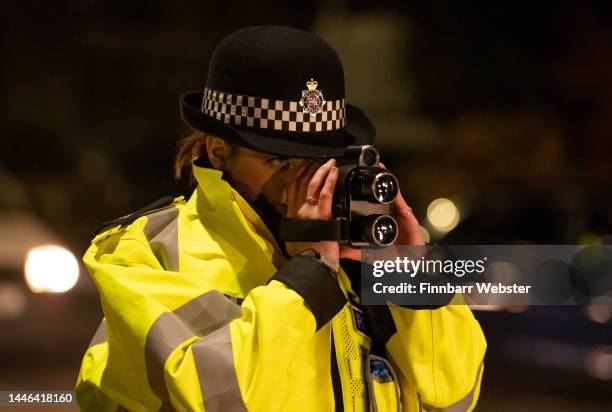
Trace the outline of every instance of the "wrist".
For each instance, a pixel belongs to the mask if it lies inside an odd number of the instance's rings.
[[[337,274],[339,269],[339,260],[331,257],[324,252],[322,253],[318,250],[311,248],[303,250],[300,254],[303,256],[313,258],[318,260],[323,263],[331,269],[334,274]]]
[[[319,259],[319,260],[325,264],[337,275],[339,268],[339,260],[331,258],[325,255],[321,255]]]

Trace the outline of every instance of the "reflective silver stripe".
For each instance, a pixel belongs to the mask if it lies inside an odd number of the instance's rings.
[[[149,383],[154,392],[162,399],[162,410],[171,409],[171,404],[164,378],[165,362],[170,355],[181,343],[194,336],[205,336],[225,325],[231,320],[240,316],[240,307],[229,300],[221,293],[217,291],[210,291],[186,303],[172,312],[167,312],[160,315],[150,328],[146,339],[145,350],[145,358]]]
[[[148,240],[151,247],[154,252],[159,252],[160,245],[167,260],[167,262],[160,263],[167,263],[166,270],[179,271],[178,258],[178,217],[179,211],[175,206],[146,215],[148,220],[144,230],[144,233]]]
[[[242,398],[235,370],[229,324],[212,333],[192,346],[193,353],[200,384],[201,393],[205,409],[210,412],[223,411],[241,412],[247,410]]]
[[[89,348],[90,348],[95,345],[105,342],[107,339],[106,331],[105,327],[106,323],[105,319],[103,319],[100,324],[93,337],[88,347]]]
[[[425,405],[424,406],[423,410],[429,412],[463,412],[468,411],[474,399],[474,396],[479,383],[483,367],[482,362],[477,373],[475,382],[470,392],[464,397],[458,401],[446,407],[442,408],[435,408]]]

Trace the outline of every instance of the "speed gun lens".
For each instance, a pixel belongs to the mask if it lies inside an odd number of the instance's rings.
[[[394,218],[389,215],[370,215],[368,216],[355,217],[353,220],[354,226],[352,226],[352,236],[360,242],[366,242],[374,245],[385,246],[394,242],[398,233],[398,227]]]
[[[352,182],[351,194],[354,200],[366,200],[372,202],[386,204],[390,203],[394,200],[398,193],[398,182],[394,175],[387,172],[365,172],[361,171],[353,177]]]
[[[385,204],[390,203],[394,200],[397,195],[398,191],[398,182],[396,178],[389,173],[383,172],[385,173],[380,173],[376,176],[372,185],[372,190],[375,198],[381,203]]]
[[[390,216],[383,215],[380,216],[374,221],[372,229],[373,235],[375,242],[381,245],[389,245],[396,239],[398,230],[396,221]]]

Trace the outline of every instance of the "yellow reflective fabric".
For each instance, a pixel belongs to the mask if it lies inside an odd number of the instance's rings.
[[[144,227],[146,223],[146,216],[135,222],[122,232],[116,234],[120,239],[100,239],[102,247],[109,243],[112,253],[99,248],[96,241],[85,255],[85,261],[99,290],[107,325],[108,357],[100,384],[105,394],[130,410],[158,410],[161,405],[160,399],[151,388],[148,378],[145,351],[149,329],[161,315],[174,310],[195,297],[214,289],[203,280],[189,274],[165,271],[156,259],[144,237]],[[80,404],[83,409],[96,410],[95,406]],[[199,399],[190,399],[191,404],[197,404]],[[82,373],[83,380],[89,378]]]
[[[286,262],[278,257],[277,247],[272,235],[245,200],[221,178],[221,172],[210,169],[194,167],[194,173],[200,185],[188,202],[184,213],[179,214],[179,267],[181,272],[190,273],[207,273],[206,279],[223,293],[235,297],[244,298],[252,288],[266,284],[277,269],[274,260],[279,259],[279,266]]]
[[[395,383],[394,381],[384,382],[373,380],[372,385],[372,389],[373,395],[372,395],[374,407],[371,408],[375,411],[398,411],[401,406],[399,405],[398,394],[396,390]]]
[[[213,334],[225,326],[232,320],[240,316],[240,308],[233,302],[218,291],[210,291],[189,301],[174,311],[162,314],[149,329],[145,350],[145,359],[148,378],[153,390],[162,401],[162,409],[169,409],[171,404],[170,397],[171,391],[167,391],[164,375],[166,368],[167,361],[180,345],[196,336],[204,337],[198,342],[189,342],[198,347],[210,345]],[[204,387],[201,371],[202,358],[208,355],[210,351],[200,350],[196,353],[192,346],[196,369],[200,379],[201,387]],[[226,376],[225,383],[227,388],[234,392],[233,397],[241,403],[240,393],[234,374]],[[201,398],[206,399],[207,393],[203,392]],[[224,351],[231,353],[231,345]],[[215,356],[220,356],[218,345]],[[226,360],[231,364],[231,357]]]
[[[475,399],[463,410],[471,410],[476,403],[479,391],[481,367],[486,349],[486,342],[481,329],[467,305],[450,305],[434,310],[413,310],[392,305],[391,312],[398,332],[387,342],[387,350],[400,377],[400,387],[403,393],[406,386],[409,392],[411,386],[417,392],[421,404],[431,408],[441,409],[454,404],[467,396],[473,391]]]
[[[337,363],[342,384],[343,390],[343,403],[345,411],[360,411],[367,410],[369,405],[366,376],[365,363],[365,357],[370,348],[370,340],[355,331],[353,320],[353,316],[351,312],[350,305],[346,305],[331,321],[333,329]],[[346,274],[341,269],[339,276],[342,285],[351,290]]]
[[[390,363],[384,358],[373,355],[368,355],[366,359],[366,375],[368,382],[369,399],[371,408],[373,412],[384,411],[402,411],[400,400],[401,393],[399,389],[399,385],[397,381],[397,377]],[[380,377],[376,375],[372,369],[371,365],[373,361],[377,362],[384,365],[388,373],[385,377]]]
[[[102,378],[105,368],[108,356],[108,346],[107,342],[102,342],[89,347],[82,361],[79,378],[76,389],[76,395],[80,404],[91,405],[95,405],[96,410],[104,412],[114,412],[117,408],[117,402],[113,401],[103,392],[97,389],[102,386]]]
[[[350,307],[346,305],[331,321],[317,331],[315,318],[301,296],[281,282],[269,280],[285,262],[272,235],[247,202],[221,178],[221,172],[193,166],[199,186],[188,201],[175,201],[172,212],[159,211],[141,217],[125,227],[113,227],[95,238],[83,258],[99,291],[105,318],[105,334],[98,335],[84,357],[77,385],[78,402],[83,411],[114,410],[152,411],[159,410],[197,411],[238,410],[261,411],[329,411],[334,409],[334,395],[331,380],[331,332],[333,328],[336,354],[346,411],[363,411],[369,406],[364,364],[371,343],[354,329]],[[464,398],[472,389],[485,347],[481,331],[468,309],[459,306],[418,312],[400,308],[391,309],[398,331],[387,344],[388,359],[395,372],[404,411],[418,410],[417,397],[431,407],[446,407]],[[379,411],[397,410],[391,402],[392,395],[385,384],[373,388]],[[351,288],[346,273],[340,270],[339,281],[345,294]],[[224,295],[244,299],[240,306]]]
[[[243,303],[243,314],[250,322],[231,322],[230,327],[238,378],[249,410],[274,410],[285,411],[308,410],[330,410],[333,400],[330,374],[330,328],[328,324],[315,333],[315,321],[301,298],[293,291],[283,286],[280,282],[272,281],[269,287],[255,288]]]
[[[447,406],[442,408],[438,408],[430,406],[431,405],[422,404],[422,410],[429,412],[462,412],[466,411],[471,410],[475,407],[476,403],[479,393],[482,376],[483,367],[482,364],[473,388],[466,396],[459,400]]]

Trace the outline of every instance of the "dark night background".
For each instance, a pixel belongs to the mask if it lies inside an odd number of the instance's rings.
[[[465,2],[343,1],[250,1],[217,2],[186,0],[79,0],[46,2],[3,1],[0,13],[0,389],[69,389],[75,385],[80,359],[101,317],[96,292],[83,266],[77,287],[63,294],[33,294],[23,281],[23,260],[30,247],[47,242],[62,244],[80,258],[87,247],[94,227],[100,222],[124,215],[166,195],[189,195],[189,185],[171,178],[175,143],[184,131],[178,112],[178,97],[182,92],[202,88],[209,58],[216,43],[233,30],[252,24],[282,24],[314,31],[332,43],[344,62],[348,100],[366,110],[378,126],[377,145],[387,166],[398,174],[404,195],[433,241],[480,243],[611,244],[612,231],[612,6],[604,2],[496,2],[470,7]],[[612,305],[587,307],[536,307],[476,312],[489,343],[480,411],[605,411],[612,406]],[[460,223],[452,230],[437,231],[427,217],[428,205],[437,198],[449,198],[461,214]]]

